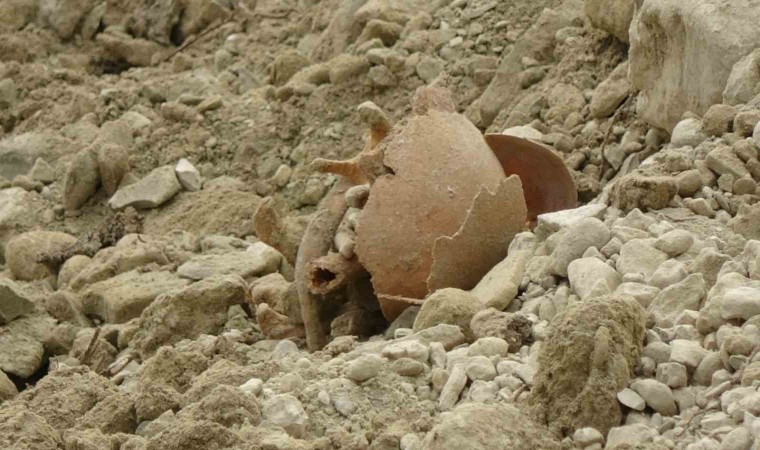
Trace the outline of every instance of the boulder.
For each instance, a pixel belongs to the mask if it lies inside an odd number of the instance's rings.
[[[173,290],[181,288],[189,284],[189,280],[179,278],[174,274],[167,271],[143,272],[136,270],[125,272],[103,281],[92,284],[83,292],[82,301],[84,312],[89,315],[95,315],[110,323],[124,323],[141,315],[142,311],[160,295]]]
[[[680,313],[686,310],[698,311],[702,302],[706,294],[706,287],[703,275],[699,273],[694,273],[685,278],[681,281],[666,287],[661,291],[649,307],[649,311],[653,312],[657,326],[667,327],[675,325],[675,322]]]
[[[642,118],[655,126],[671,131],[687,110],[702,116],[712,104],[722,102],[724,89],[731,73],[733,65],[754,49],[760,37],[760,29],[756,25],[760,17],[760,2],[756,0],[700,0],[686,3],[679,0],[644,0],[632,22],[630,30],[630,73],[632,84],[641,91],[638,108]]]
[[[679,147],[688,146],[695,147],[707,139],[707,135],[703,129],[703,124],[699,119],[689,118],[678,122],[672,131],[671,143],[673,147]]]
[[[414,322],[413,329],[415,333],[442,324],[458,325],[470,341],[474,339],[470,327],[470,323],[475,314],[482,308],[480,300],[471,293],[454,288],[444,288],[433,293],[424,301]]]
[[[71,211],[79,209],[88,199],[94,195],[100,182],[100,176],[96,157],[91,149],[84,149],[77,154],[67,170],[64,182],[63,204],[66,209]]]
[[[17,317],[31,313],[34,309],[34,305],[28,297],[13,281],[0,278],[0,325],[5,325]]]
[[[594,247],[598,250],[602,248],[610,239],[610,232],[606,225],[598,219],[594,218],[587,218],[579,221],[575,224],[567,229],[563,236],[557,244],[551,256],[552,260],[550,267],[551,273],[565,277],[568,275],[568,265],[573,261],[581,257],[589,248]]]
[[[18,332],[7,332],[0,332],[0,370],[5,373],[14,375],[23,379],[29,378],[34,374],[42,367],[44,352],[43,345],[35,339],[25,334]]]
[[[599,282],[605,282],[607,289],[606,293],[613,292],[621,284],[621,275],[614,269],[597,258],[591,257],[578,259],[572,262],[568,267],[568,276],[571,288],[583,299],[587,298],[593,293]]]
[[[529,400],[542,420],[549,425],[551,430],[566,436],[571,436],[575,430],[591,426],[606,435],[610,429],[619,425],[622,419],[621,407],[617,399],[617,393],[626,388],[640,357],[645,330],[644,309],[631,297],[607,296],[589,299],[571,304],[553,321],[549,338],[542,343],[538,357],[539,366]]]
[[[181,190],[181,185],[176,176],[174,167],[170,166],[162,166],[150,172],[147,176],[135,183],[119,189],[109,200],[109,204],[113,209],[120,210],[130,206],[139,209],[148,209],[155,208],[165,203]]]
[[[627,43],[629,42],[629,27],[634,14],[635,0],[586,0],[585,5],[585,11],[592,25],[609,33],[621,41]]]
[[[12,274],[16,279],[28,281],[46,278],[54,274],[54,268],[38,262],[38,258],[45,255],[56,255],[75,243],[77,239],[73,236],[62,232],[46,231],[31,231],[20,235],[14,238],[7,244],[5,252],[6,263]]]
[[[734,64],[732,68],[723,92],[723,101],[729,105],[748,104],[760,91],[760,49],[756,49],[742,58]]]
[[[244,278],[267,275],[278,271],[282,260],[281,254],[271,247],[259,241],[245,251],[231,252],[222,254],[200,255],[194,257],[179,267],[176,273],[181,277],[193,280],[197,280],[220,275],[238,275]]]
[[[512,405],[500,403],[491,404],[467,403],[459,406],[446,415],[441,415],[439,421],[426,436],[422,443],[421,450],[448,450],[452,449],[469,450],[530,450],[534,449],[559,450],[561,446],[548,432],[544,427],[534,422],[525,414]]]
[[[200,173],[187,159],[181,158],[175,167],[175,173],[177,178],[184,189],[188,191],[196,191],[200,190],[202,181]]]
[[[629,63],[626,61],[617,66],[604,81],[599,84],[594,91],[590,103],[590,110],[592,117],[602,119],[611,116],[627,97],[631,93],[632,87],[628,78]],[[608,0],[602,0],[603,2],[614,3],[625,3],[633,6],[633,1],[629,0],[615,0],[611,2]],[[599,3],[599,0],[587,0],[587,8],[590,3]],[[627,38],[627,26],[624,34]]]
[[[230,306],[246,303],[247,287],[243,279],[237,276],[222,276],[205,279],[181,289],[175,290],[159,297],[144,310],[139,320],[139,329],[130,344],[145,358],[153,354],[160,346],[172,344],[187,338],[195,338],[202,334],[216,334],[222,330],[227,318],[227,312]]]

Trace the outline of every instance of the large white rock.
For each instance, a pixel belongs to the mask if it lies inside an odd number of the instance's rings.
[[[180,183],[176,177],[174,167],[170,166],[162,166],[154,170],[141,180],[118,190],[109,201],[111,208],[119,210],[130,206],[140,209],[145,209],[156,208],[169,200],[180,191],[181,187]]]
[[[728,290],[725,294],[723,300],[721,307],[721,316],[725,319],[742,319],[746,320],[756,315],[760,314],[760,289],[752,287],[746,286]]]
[[[585,12],[592,24],[596,27],[606,31],[625,43],[629,43],[629,26],[633,16],[635,2],[632,0],[586,0],[585,5]]]
[[[593,292],[594,288],[599,281],[605,281],[611,293],[621,284],[621,276],[613,269],[608,265],[596,258],[579,258],[568,265],[568,275],[571,287],[581,298],[585,298]]]
[[[263,416],[266,421],[275,425],[281,426],[289,434],[295,437],[301,437],[305,428],[305,423],[308,417],[300,401],[291,395],[288,394],[274,395],[263,403]]]
[[[630,27],[630,75],[633,86],[641,90],[638,106],[639,113],[647,121],[661,128],[671,131],[686,110],[702,116],[712,104],[722,102],[724,89],[734,64],[755,48],[760,40],[760,0],[697,0],[686,2],[679,0],[644,0]]]
[[[200,173],[191,162],[184,158],[180,159],[175,167],[175,173],[177,178],[184,189],[190,191],[197,191],[201,189],[201,183],[202,181]]]

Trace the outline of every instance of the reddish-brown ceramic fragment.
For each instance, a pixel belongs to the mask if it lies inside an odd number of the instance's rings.
[[[404,297],[414,299],[423,299],[428,295],[427,281],[433,261],[432,253],[435,240],[443,236],[451,236],[459,230],[475,197],[483,186],[494,192],[506,175],[477,128],[463,116],[452,112],[433,109],[447,104],[434,95],[418,95],[424,105],[416,104],[414,110],[420,113],[409,118],[405,126],[392,132],[381,146],[384,150],[383,163],[392,173],[376,178],[357,228],[356,255],[372,277],[372,282],[378,296]],[[445,91],[427,88],[428,93],[438,94]],[[395,317],[385,314],[390,321]]]
[[[484,186],[476,196],[460,229],[452,237],[440,237],[435,242],[433,250],[433,263],[427,283],[429,293],[444,288],[452,287],[464,290],[470,290],[497,264],[506,257],[509,244],[516,234],[525,229],[527,211],[520,181],[516,175],[502,181],[495,192],[491,192]]]
[[[501,164],[507,176],[516,175],[520,177],[527,207],[529,220],[534,223],[537,216],[544,213],[573,208],[577,207],[577,190],[570,174],[562,160],[549,149],[535,142],[522,138],[500,134],[486,134],[484,138]]]

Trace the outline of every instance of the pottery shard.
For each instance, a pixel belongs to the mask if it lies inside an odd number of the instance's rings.
[[[433,263],[427,283],[430,292],[447,287],[454,287],[462,289],[471,289],[480,281],[487,272],[505,257],[509,244],[516,234],[523,228],[527,211],[523,197],[520,179],[515,175],[501,182],[496,192],[492,193],[483,187],[475,198],[473,205],[459,231],[451,237],[441,237],[435,241],[433,249]]]
[[[441,237],[454,235],[461,228],[477,194],[483,187],[494,193],[506,175],[477,128],[464,117],[451,111],[429,110],[410,118],[405,127],[385,140],[384,163],[393,173],[379,177],[375,182],[357,228],[356,253],[364,266],[371,274],[374,287],[377,293],[420,299],[428,294],[427,282],[433,263],[434,242]],[[504,227],[502,223],[498,228],[490,231],[502,234]]]

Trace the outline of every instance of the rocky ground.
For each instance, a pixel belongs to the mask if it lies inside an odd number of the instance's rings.
[[[760,0],[519,0],[237,0],[5,0],[0,3],[0,341],[0,449],[85,450],[230,449],[615,449],[760,450],[760,48]],[[395,124],[412,114],[412,98],[422,85],[448,89],[457,110],[482,131],[524,137],[546,144],[565,163],[577,189],[579,207],[539,216],[536,226],[515,235],[506,257],[472,290],[441,288],[388,324],[365,280],[337,299],[325,348],[308,350],[294,265],[296,246],[272,248],[252,217],[262,205],[283,221],[276,231],[299,236],[339,177],[314,171],[315,158],[348,159],[364,148],[367,131],[361,112],[370,100]],[[335,237],[335,251],[353,253],[353,242]],[[385,239],[400,239],[413,231],[394,229]]]

